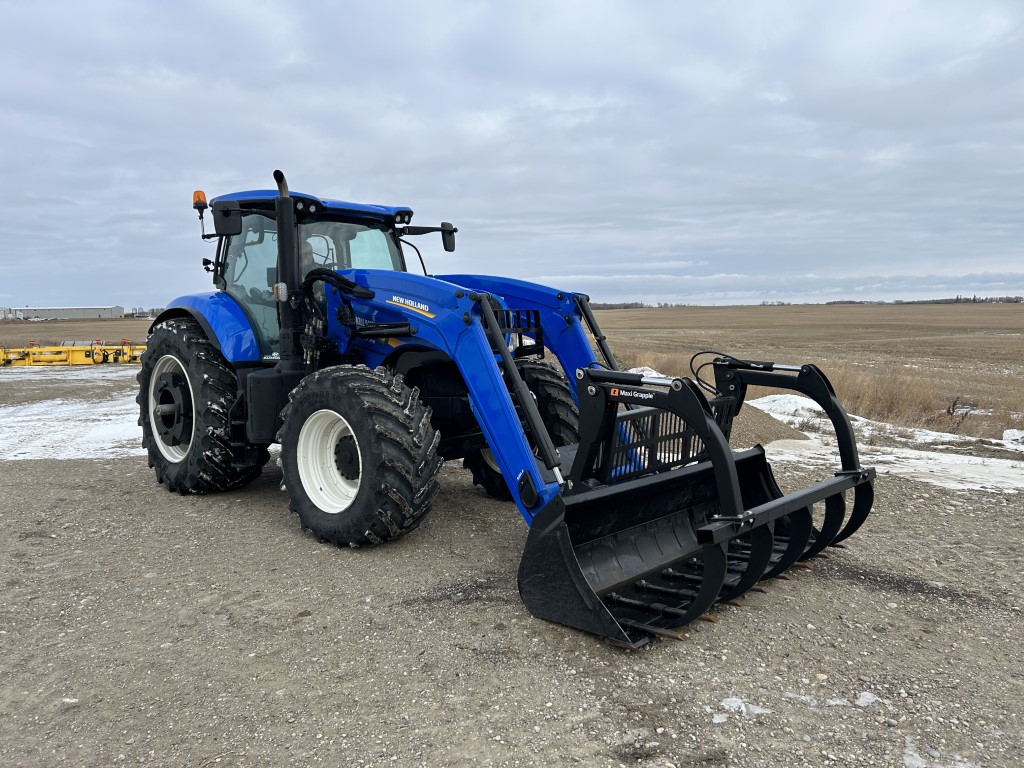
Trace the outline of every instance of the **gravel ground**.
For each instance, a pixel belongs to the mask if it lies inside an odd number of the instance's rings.
[[[171,495],[158,486],[142,457],[116,459],[0,461],[0,569],[4,585],[0,613],[0,762],[6,765],[332,765],[885,766],[951,768],[1019,766],[1024,753],[1021,589],[1024,569],[1020,496],[950,491],[890,475],[879,478],[876,512],[849,544],[744,598],[744,607],[719,606],[712,622],[691,624],[687,642],[659,641],[636,653],[617,650],[592,637],[530,617],[517,595],[515,573],[527,530],[513,505],[488,500],[456,462],[445,465],[434,511],[418,531],[388,546],[346,551],[317,543],[289,512],[273,461],[258,481],[240,492],[206,497]],[[777,467],[788,487],[812,480],[798,464]]]

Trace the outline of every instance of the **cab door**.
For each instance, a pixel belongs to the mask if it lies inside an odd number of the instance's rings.
[[[279,321],[277,307],[272,294],[272,287],[276,280],[277,254],[277,230],[275,218],[266,212],[244,212],[242,216],[242,229],[240,234],[227,238],[220,267],[221,287],[242,306],[250,320],[264,359],[273,359],[279,356],[280,342]]]

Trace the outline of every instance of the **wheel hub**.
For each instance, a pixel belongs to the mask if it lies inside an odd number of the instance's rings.
[[[352,435],[346,435],[340,439],[335,447],[335,465],[341,476],[348,480],[358,480],[360,473],[360,468],[358,447]]]
[[[177,446],[190,441],[193,427],[193,416],[191,406],[191,395],[187,379],[181,372],[170,371],[159,374],[156,378],[153,400],[153,426],[165,444],[169,446]]]

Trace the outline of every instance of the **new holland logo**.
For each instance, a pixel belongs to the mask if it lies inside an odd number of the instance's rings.
[[[653,392],[630,390],[615,388],[610,389],[610,395],[613,397],[631,397],[643,400],[653,399],[655,395]]]
[[[394,294],[390,299],[386,300],[386,303],[406,308],[432,319],[435,315],[427,304]]]

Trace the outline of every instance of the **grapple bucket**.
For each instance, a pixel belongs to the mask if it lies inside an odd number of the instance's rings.
[[[835,423],[844,467],[832,478],[789,496],[782,493],[760,446],[738,453],[730,450],[726,436],[742,400],[743,386],[737,387],[738,396],[717,398],[710,403],[689,379],[653,379],[615,371],[587,370],[577,372],[582,438],[572,458],[572,470],[564,492],[535,514],[519,570],[519,591],[533,615],[603,636],[615,644],[637,648],[654,636],[680,637],[680,627],[702,616],[715,602],[736,599],[761,579],[777,576],[800,559],[807,559],[857,528],[871,509],[873,469],[860,469],[848,421],[822,374],[811,366],[804,366],[796,377],[778,374],[772,384],[806,392],[823,404]],[[851,489],[856,500],[847,518],[845,496]],[[742,382],[741,369],[724,367],[723,372]],[[811,509],[819,502],[824,507],[816,522]]]

